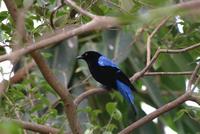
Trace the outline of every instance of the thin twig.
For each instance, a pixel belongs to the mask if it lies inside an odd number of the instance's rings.
[[[50,17],[50,25],[54,31],[55,29],[54,22],[53,21],[55,13],[59,10],[57,9],[60,9],[62,6],[63,8],[63,6],[62,2],[59,1],[57,6],[52,10]]]
[[[74,2],[71,0],[65,0],[65,3],[68,4],[76,10],[82,14],[87,16],[91,18],[95,18],[97,16],[83,9]]]
[[[191,92],[192,92],[192,85],[196,79],[196,76],[200,68],[200,64],[198,64],[195,68],[195,69],[192,74],[189,81],[188,85],[186,89],[186,91]],[[198,81],[197,82],[198,84]],[[193,89],[194,89],[194,88],[193,87]]]
[[[149,64],[144,67],[141,71],[134,74],[130,79],[133,83],[134,82],[141,77],[150,69],[152,65],[156,60],[161,53],[166,53],[173,54],[185,52],[192,50],[196,48],[200,47],[200,43],[199,43],[192,45],[188,47],[180,49],[160,49],[159,47],[150,61]]]
[[[177,75],[191,75],[192,73],[192,71],[187,71],[183,72],[147,72],[143,75],[146,76],[162,75],[174,75],[172,76]]]
[[[146,47],[147,53],[147,57],[146,61],[147,59],[146,64],[147,66],[150,62],[151,58],[151,40],[152,38],[161,27],[166,23],[169,18],[169,16],[165,17],[164,16],[164,20],[163,18],[162,20],[156,27],[150,35],[148,36],[147,41],[147,46],[146,44],[147,49]]]

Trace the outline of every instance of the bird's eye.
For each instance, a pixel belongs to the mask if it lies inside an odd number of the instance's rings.
[[[87,54],[89,53],[85,53],[85,56],[89,55]]]

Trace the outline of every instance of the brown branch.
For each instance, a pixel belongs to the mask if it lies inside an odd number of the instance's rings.
[[[133,123],[124,129],[120,132],[118,133],[121,134],[127,134],[131,132],[135,129],[145,124],[154,119],[162,114],[167,112],[175,108],[180,105],[186,101],[191,99],[191,96],[193,91],[191,90],[191,86],[195,79],[196,74],[197,76],[198,71],[200,68],[200,64],[197,64],[195,68],[191,75],[187,89],[187,93],[186,91],[182,96],[179,97],[175,100],[170,102],[159,108],[153,112],[147,115]]]
[[[192,71],[186,71],[184,72],[147,72],[143,75],[146,76],[162,75],[191,75],[192,73]]]
[[[162,114],[167,112],[175,108],[179,105],[180,105],[189,99],[190,96],[188,92],[186,92],[186,93],[179,97],[175,100],[166,104],[163,106],[159,108],[155,111],[149,114],[138,120],[132,124],[130,125],[126,128],[119,132],[119,134],[128,134],[132,132],[133,132],[133,130],[151,121]]]
[[[65,3],[70,5],[72,7],[77,11],[84,15],[85,15],[91,18],[95,18],[97,16],[83,9],[74,2],[71,0],[65,0]]]
[[[200,47],[200,43],[197,43],[195,44],[185,48],[179,49],[161,49],[160,52],[163,53],[172,53],[170,54],[176,53],[180,53],[188,51],[196,48]]]
[[[190,91],[194,91],[192,89],[192,85],[194,82],[195,80],[196,82],[196,76],[200,68],[200,64],[198,64],[195,68],[195,69],[192,74],[189,81],[188,85],[186,89],[187,91],[193,93]],[[197,82],[198,84],[198,81]]]
[[[151,40],[152,38],[161,27],[166,23],[169,18],[169,16],[165,17],[163,17],[165,18],[161,20],[163,21],[159,22],[159,23],[153,31],[148,37],[147,39],[147,43],[146,47],[148,48],[146,48],[147,54],[146,64],[147,66],[150,62],[151,58]]]
[[[33,69],[34,66],[35,68],[35,64],[36,65],[34,61],[33,61],[29,63],[22,68],[17,71],[14,75],[14,76],[10,78],[10,84],[12,84],[17,83],[24,79],[29,72]]]
[[[35,65],[35,63],[33,62],[30,63],[26,65],[28,66],[25,66],[17,71],[14,75],[14,76],[11,77],[9,81],[5,80],[3,80],[0,84],[0,97],[4,92],[5,94],[6,89],[8,88],[9,84],[12,84],[17,83],[24,79],[28,73]]]
[[[14,122],[21,126],[22,128],[28,130],[36,132],[49,134],[50,133],[54,134],[58,134],[62,132],[62,130],[59,130],[59,129],[47,126],[33,123],[25,121],[13,119],[6,119],[6,120]],[[72,134],[70,133],[64,132],[64,134]]]
[[[79,105],[81,101],[82,101],[89,96],[93,94],[99,93],[103,93],[107,92],[107,90],[102,88],[93,88],[95,89],[91,89],[86,91],[82,93],[77,97],[74,99],[74,103],[77,107]]]
[[[54,34],[51,36],[47,38],[41,40],[35,43],[30,43],[25,47],[15,51],[11,53],[0,56],[0,61],[11,60],[16,59],[14,58],[19,57],[26,54],[39,49],[46,47],[55,43],[61,40],[72,37],[73,36],[87,32],[95,30],[103,29],[116,26],[119,26],[120,22],[116,19],[118,18],[110,17],[99,16],[99,17],[94,18],[93,20],[87,23],[76,28],[70,30],[66,29],[61,31],[61,32]]]
[[[156,60],[161,53],[171,53],[173,54],[182,52],[186,52],[194,49],[198,47],[200,47],[200,43],[199,43],[192,45],[192,46],[181,49],[174,50],[170,49],[162,49],[158,48],[156,52],[152,58],[149,64],[143,68],[140,72],[135,73],[131,78],[130,76],[130,81],[133,83],[138,79],[143,76],[160,75],[190,75],[194,72],[147,72],[150,68],[152,65]],[[77,97],[76,97],[75,101],[74,101],[77,106],[83,99],[84,99],[93,94],[105,92],[107,90],[103,89],[99,89],[101,90],[95,89],[90,89],[95,91],[91,91],[89,90],[83,93]]]
[[[134,74],[130,79],[133,83],[134,82],[141,77],[150,69],[152,65],[156,60],[161,53],[167,53],[172,54],[186,52],[194,49],[200,47],[200,43],[198,43],[193,45],[192,45],[188,47],[180,49],[174,49],[176,50],[172,49],[162,49],[158,48],[156,52],[149,63],[149,64],[144,67],[141,71]]]
[[[112,27],[116,27],[123,24],[122,22],[115,17],[97,16],[95,16],[91,21],[85,24],[71,30],[63,30],[63,32],[60,32],[53,35],[47,38],[43,39],[40,40],[35,43],[31,43],[27,45],[27,47],[22,48],[14,52],[0,56],[0,61],[8,60],[12,60],[16,58],[14,57],[19,57],[26,54],[36,50],[44,48],[57,42],[64,39],[87,32],[97,30],[101,30]],[[172,6],[172,7],[176,7],[178,9],[182,8],[190,10],[192,10],[191,6],[192,7],[196,8],[200,7],[200,1],[188,1],[190,2],[186,2]],[[76,9],[79,11],[81,10]]]
[[[57,93],[60,97],[64,104],[65,112],[66,116],[68,117],[68,121],[71,129],[73,133],[77,134],[81,134],[82,132],[82,131],[80,127],[80,123],[77,118],[76,113],[76,106],[74,105],[72,97],[68,90],[66,90],[64,86],[60,83],[51,71],[49,67],[48,66],[40,53],[35,51],[36,52],[31,52],[31,55],[35,61],[44,77],[49,84]],[[24,31],[22,31],[21,35],[25,40],[30,42],[30,37],[28,36],[26,36],[26,32]],[[18,51],[22,50],[23,53],[24,48],[23,48]],[[10,12],[11,14],[13,13],[11,12]],[[53,42],[48,42],[51,43]],[[28,45],[27,47],[29,47]]]
[[[9,12],[11,13],[11,17],[13,18],[14,22],[17,22],[17,16],[18,12],[17,7],[15,3],[15,2],[12,1],[14,0],[4,0],[4,2]]]
[[[63,7],[63,5],[61,1],[57,1],[57,5],[52,11],[50,17],[50,26],[53,27],[51,28],[55,30],[54,21],[53,23],[54,16],[58,9],[61,9],[59,8]]]
[[[32,53],[32,55],[40,70],[46,80],[49,84],[57,93],[61,98],[62,102],[63,100],[66,115],[68,119],[68,121],[70,125],[72,132],[76,134],[81,134],[82,132],[81,133],[80,123],[77,118],[76,111],[76,107],[73,102],[73,99],[71,95],[68,90],[64,87],[62,83],[59,82],[50,69],[47,64],[44,64],[45,62],[43,58],[39,55],[36,53]]]

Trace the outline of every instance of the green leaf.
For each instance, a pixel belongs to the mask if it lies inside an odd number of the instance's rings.
[[[111,116],[113,114],[116,109],[117,103],[113,102],[110,102],[106,104],[106,110]]]

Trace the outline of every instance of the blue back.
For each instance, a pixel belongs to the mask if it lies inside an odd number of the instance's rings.
[[[104,56],[100,56],[98,60],[98,64],[101,66],[107,66],[114,67],[118,68],[116,64],[111,60]]]

